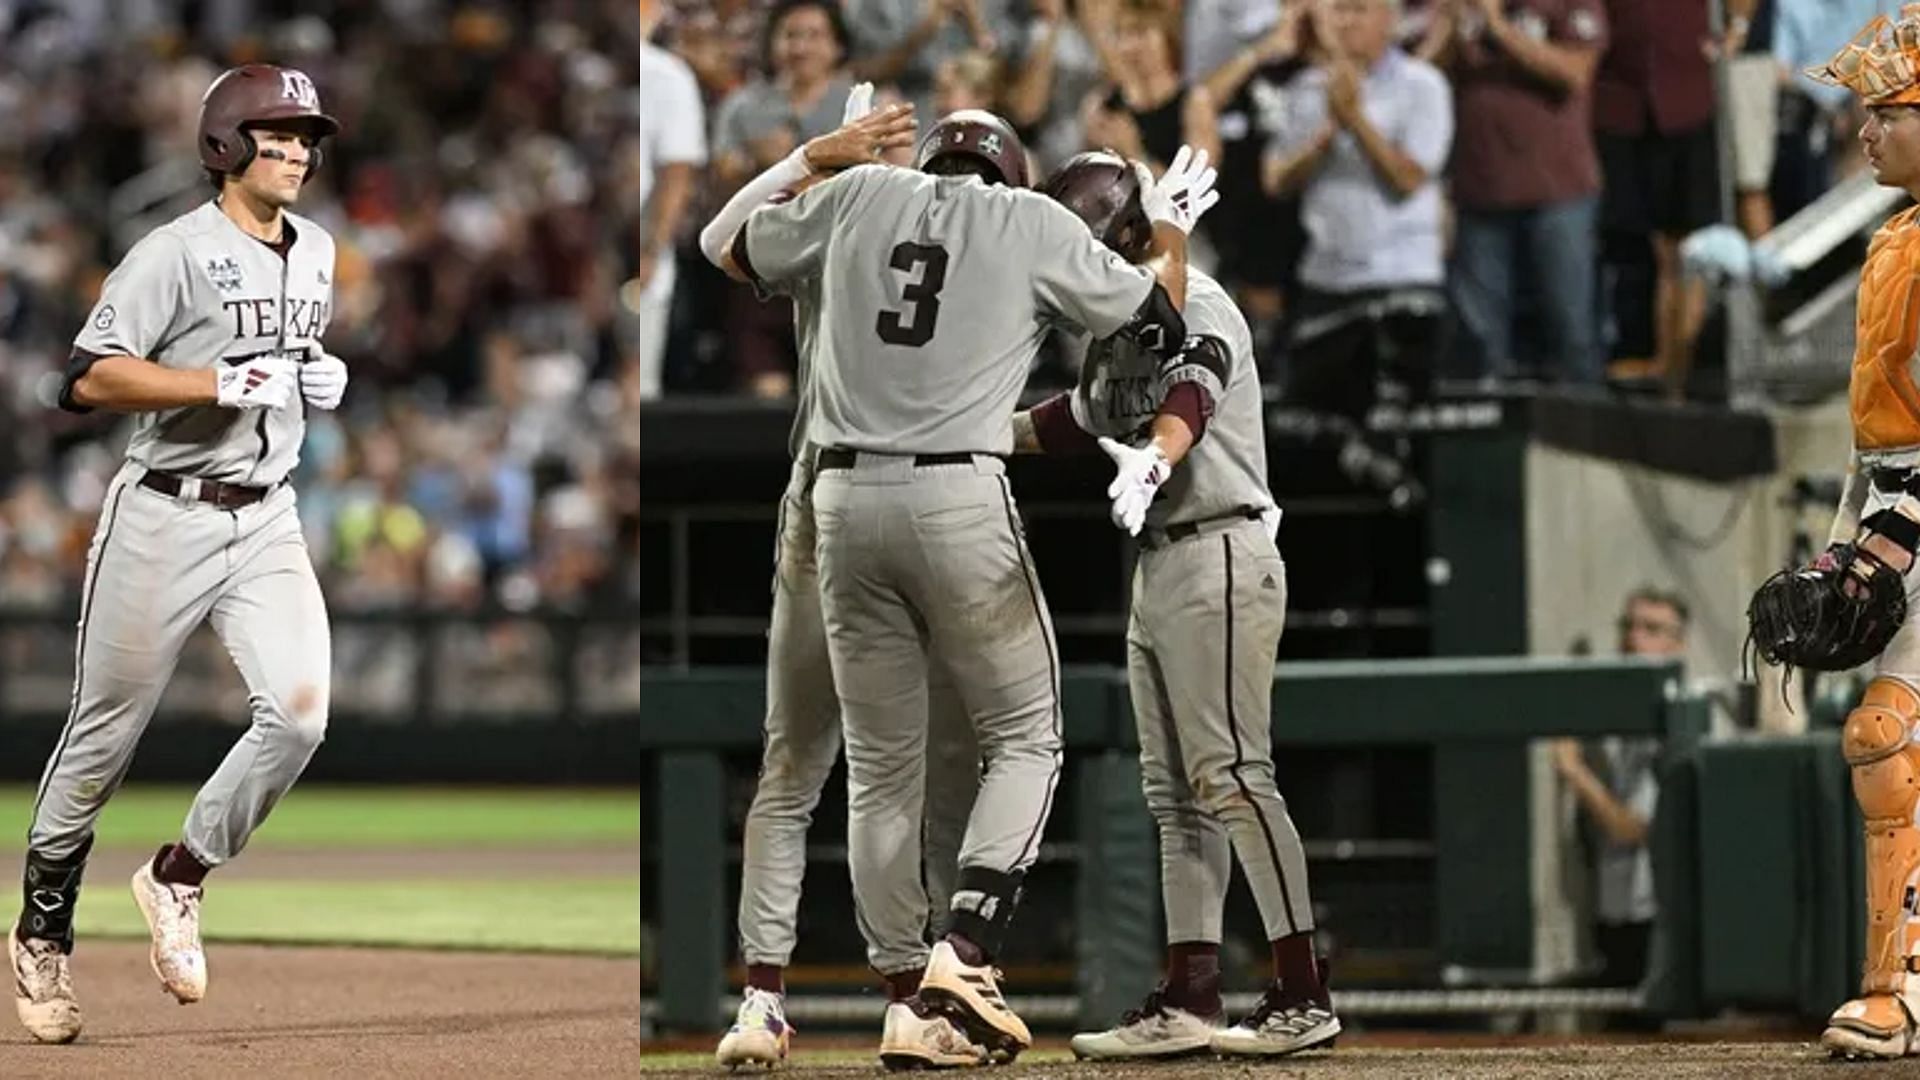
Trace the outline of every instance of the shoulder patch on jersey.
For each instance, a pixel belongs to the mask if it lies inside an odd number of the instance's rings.
[[[110,304],[103,304],[96,313],[93,323],[96,330],[103,332],[107,330],[113,325],[116,315],[114,307]]]
[[[210,280],[220,291],[227,292],[239,290],[244,285],[241,267],[230,255],[222,258],[212,259],[207,262],[205,268]]]

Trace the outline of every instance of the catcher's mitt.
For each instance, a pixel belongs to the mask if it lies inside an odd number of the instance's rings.
[[[1760,658],[1771,664],[1822,671],[1847,671],[1879,656],[1905,620],[1907,603],[1903,577],[1878,559],[1849,543],[1833,547],[1811,567],[1784,570],[1767,579],[1756,591],[1749,606],[1749,645]],[[1847,584],[1850,577],[1854,583],[1851,596]]]

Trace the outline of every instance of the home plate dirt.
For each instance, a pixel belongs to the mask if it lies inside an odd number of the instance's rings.
[[[1827,1080],[1920,1075],[1920,1061],[1856,1064],[1832,1062],[1811,1042],[1715,1043],[1675,1041],[1484,1048],[1449,1046],[1410,1048],[1396,1036],[1392,1048],[1381,1047],[1375,1035],[1359,1044],[1267,1063],[1239,1063],[1207,1058],[1156,1064],[1099,1064],[1062,1060],[1058,1050],[988,1073],[960,1072],[1000,1080],[1054,1080],[1120,1077],[1151,1080],[1404,1080],[1429,1078],[1609,1080],[1624,1077],[1690,1078],[1732,1080],[1785,1077],[1823,1077]],[[817,1062],[804,1055],[776,1075],[812,1079],[886,1076],[872,1057],[863,1063],[847,1052],[836,1052]],[[641,1058],[643,1076],[724,1076],[724,1071],[685,1052]]]
[[[639,1057],[639,966],[635,959],[211,944],[209,996],[201,1003],[182,1007],[165,994],[149,968],[146,943],[82,941],[73,958],[74,977],[86,1023],[78,1042],[64,1046],[36,1045],[11,1016],[0,1014],[0,1078],[66,1080],[101,1077],[411,1077],[474,1080],[499,1077],[632,1077]]]

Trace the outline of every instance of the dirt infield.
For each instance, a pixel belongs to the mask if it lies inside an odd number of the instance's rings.
[[[115,1077],[466,1077],[631,1077],[639,1054],[639,965],[632,959],[210,945],[210,991],[204,1003],[180,1007],[158,987],[141,943],[83,941],[73,960],[76,985],[88,1022],[79,1042],[68,1046],[35,1045],[10,1017],[0,1018],[0,1076],[10,1080]]]
[[[1452,1046],[1406,1049],[1370,1045],[1348,1046],[1269,1063],[1231,1063],[1210,1058],[1153,1064],[1099,1064],[1054,1060],[1022,1061],[1009,1068],[976,1075],[1012,1080],[1100,1080],[1107,1077],[1168,1080],[1403,1080],[1432,1077],[1483,1080],[1612,1080],[1619,1077],[1734,1078],[1824,1077],[1829,1080],[1917,1075],[1913,1062],[1845,1063],[1830,1061],[1818,1047],[1806,1042],[1718,1043],[1661,1041],[1625,1044],[1589,1044],[1486,1048]],[[878,1066],[836,1055],[830,1063],[794,1062],[776,1075],[803,1080],[837,1080],[887,1075]],[[727,1075],[714,1066],[694,1063],[692,1054],[676,1054],[671,1058],[641,1059],[644,1077]],[[759,1075],[742,1070],[738,1076]]]

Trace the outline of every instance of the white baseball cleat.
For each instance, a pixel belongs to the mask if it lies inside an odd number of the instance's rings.
[[[716,1063],[730,1069],[745,1065],[763,1065],[770,1069],[784,1062],[788,1053],[792,1029],[784,1017],[784,1001],[780,994],[748,986],[745,991],[734,1022],[722,1039],[716,1052]]]
[[[82,1030],[82,1014],[73,990],[68,956],[57,942],[39,939],[20,939],[17,926],[9,934],[9,948],[15,981],[16,1007],[19,1018],[34,1039],[40,1042],[62,1044],[72,1042]]]
[[[971,1041],[953,1021],[919,998],[888,1004],[879,1055],[882,1064],[889,1069],[945,1068],[979,1066],[987,1063],[988,1055],[985,1047]]]
[[[1151,992],[1141,1006],[1126,1012],[1117,1026],[1101,1032],[1076,1034],[1069,1044],[1077,1059],[1140,1060],[1162,1059],[1209,1052],[1214,1037],[1225,1024],[1222,1016],[1207,1018],[1165,1003],[1163,985]]]
[[[151,966],[167,992],[184,1006],[204,999],[208,982],[207,967],[200,935],[200,906],[203,894],[203,887],[161,881],[155,877],[150,861],[142,863],[131,879],[131,889],[149,928],[152,939]]]
[[[1212,1052],[1225,1056],[1277,1057],[1332,1045],[1342,1029],[1340,1022],[1329,1007],[1315,1001],[1283,1003],[1278,985],[1269,988],[1258,1004],[1240,1023],[1218,1031],[1211,1041]]]
[[[1027,1025],[1006,1005],[997,987],[999,972],[989,965],[970,966],[961,960],[950,943],[942,941],[934,945],[920,983],[920,996],[932,1005],[952,1005],[954,1015],[970,1038],[986,1047],[990,1053],[1008,1060],[1033,1044]]]

